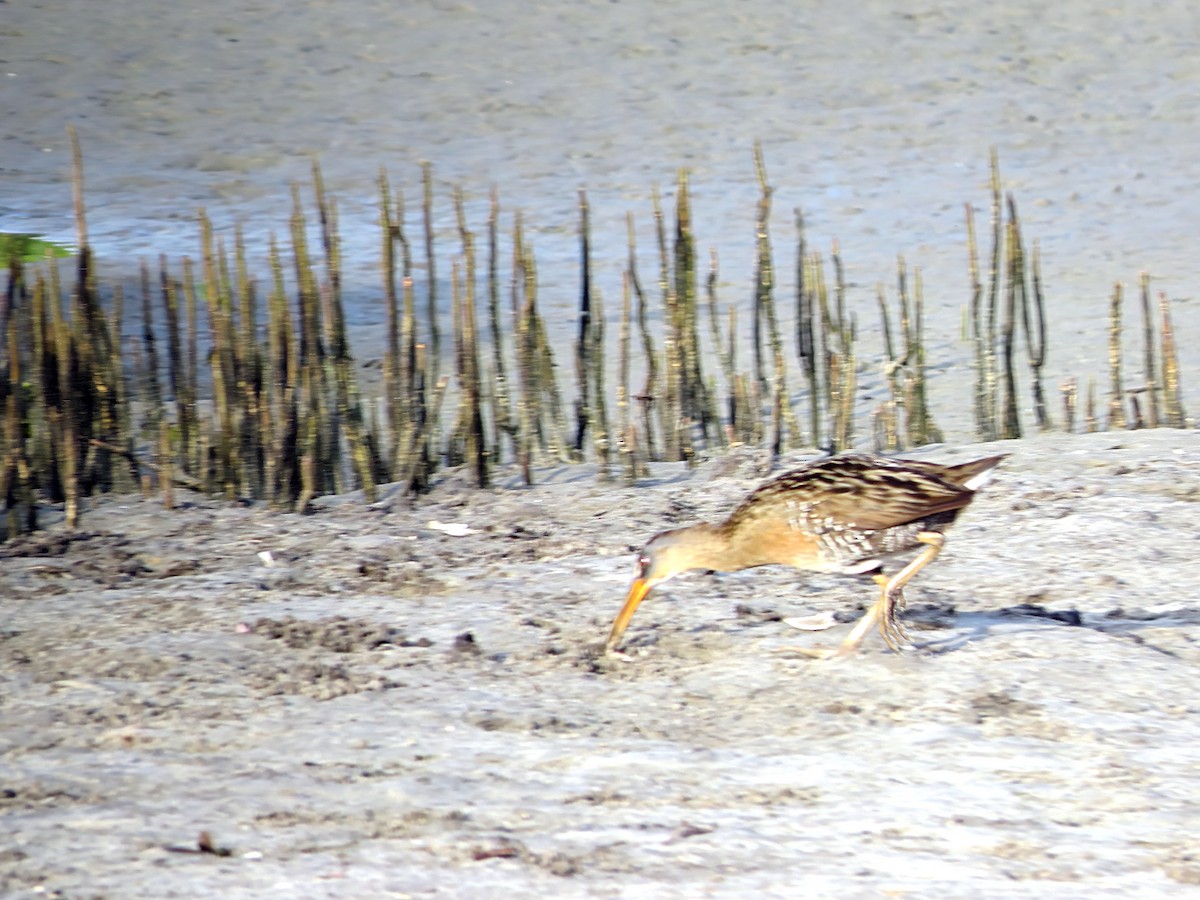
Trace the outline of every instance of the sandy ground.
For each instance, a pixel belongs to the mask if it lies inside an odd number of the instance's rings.
[[[813,662],[787,650],[840,640],[848,625],[817,635],[792,630],[780,618],[835,612],[849,622],[871,597],[868,583],[778,570],[679,578],[644,606],[628,631],[624,659],[598,655],[632,572],[634,548],[660,528],[722,514],[766,473],[765,457],[749,451],[687,470],[665,463],[638,489],[602,484],[583,466],[547,471],[536,488],[473,491],[451,473],[414,506],[393,497],[366,508],[358,497],[326,498],[308,518],[192,498],[170,514],[150,500],[109,500],[88,511],[75,534],[58,526],[0,547],[4,619],[0,634],[0,892],[6,896],[604,896],[1194,896],[1200,880],[1196,825],[1200,803],[1196,567],[1200,452],[1191,433],[1163,431],[1046,438],[920,454],[949,461],[999,449],[1013,454],[952,532],[945,555],[910,587],[908,622],[917,647],[895,656],[874,637],[856,658]],[[223,855],[192,853],[203,830]]]

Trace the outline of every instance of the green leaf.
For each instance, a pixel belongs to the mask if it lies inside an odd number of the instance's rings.
[[[48,256],[61,258],[72,255],[72,248],[45,240],[42,236],[35,234],[0,232],[0,266],[7,265],[8,261],[15,257],[22,262],[36,262],[44,259]]]

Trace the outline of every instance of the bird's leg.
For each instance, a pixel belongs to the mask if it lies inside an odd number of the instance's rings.
[[[899,649],[891,640],[884,626],[884,619],[880,616],[887,608],[887,586],[890,580],[886,575],[877,574],[872,577],[881,589],[880,597],[860,619],[838,649],[819,648],[810,650],[803,648],[783,648],[782,652],[798,652],[816,658],[830,658],[847,655],[853,652],[877,623],[893,650]]]
[[[897,620],[897,613],[903,602],[903,588],[918,572],[939,554],[944,544],[944,535],[938,532],[920,532],[915,539],[927,546],[897,573],[889,578],[882,574],[875,575],[874,579],[881,589],[880,597],[857,624],[841,646],[839,653],[843,655],[855,651],[872,627],[877,623],[884,640],[892,651],[899,651],[901,643],[910,641],[907,633]]]
[[[855,650],[879,619],[883,603],[882,593],[879,601],[874,602],[867,612],[856,624],[852,631],[843,642],[836,655],[847,655]],[[886,584],[886,576],[879,575],[874,577],[879,584],[879,578]],[[829,655],[833,655],[832,650]]]

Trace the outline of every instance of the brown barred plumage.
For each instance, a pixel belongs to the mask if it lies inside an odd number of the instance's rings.
[[[639,570],[606,644],[610,650],[616,646],[637,607],[654,586],[691,569],[734,571],[771,564],[788,565],[801,570],[850,574],[873,573],[881,595],[843,643],[841,653],[855,650],[876,621],[887,645],[896,651],[907,636],[895,617],[903,602],[903,586],[939,553],[944,541],[944,531],[968,504],[1004,455],[953,465],[849,453],[821,459],[783,474],[757,488],[719,525],[704,523],[664,532],[652,538],[639,556]],[[890,578],[883,574],[885,565],[911,550],[921,551]]]

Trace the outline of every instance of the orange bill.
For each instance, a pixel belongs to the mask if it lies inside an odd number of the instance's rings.
[[[638,577],[632,584],[623,607],[615,620],[606,645],[606,650],[611,650],[617,645],[640,603],[644,600],[650,590],[650,586],[646,579]]]

